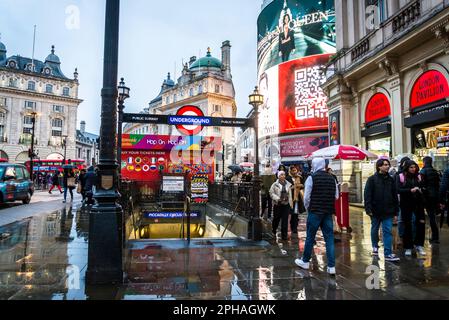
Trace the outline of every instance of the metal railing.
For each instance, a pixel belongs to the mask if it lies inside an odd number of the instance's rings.
[[[250,219],[253,214],[252,206],[253,204],[253,183],[238,183],[222,182],[218,182],[209,185],[209,202],[227,209],[234,212],[243,217]],[[241,201],[243,197],[246,201]]]

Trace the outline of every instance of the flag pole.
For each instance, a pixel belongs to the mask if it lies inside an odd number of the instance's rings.
[[[32,67],[31,72],[34,72],[34,61],[35,47],[36,31],[36,25],[34,25],[34,30],[33,41],[32,58]]]

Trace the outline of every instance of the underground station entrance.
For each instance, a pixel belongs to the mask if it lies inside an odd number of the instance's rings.
[[[123,122],[130,123],[173,125],[183,135],[131,135],[125,134],[121,136],[121,185],[122,203],[125,207],[124,236],[127,241],[164,239],[179,240],[228,238],[251,239],[261,236],[262,228],[254,228],[253,222],[254,206],[254,186],[252,182],[235,184],[215,181],[217,164],[220,160],[224,162],[224,152],[221,137],[210,137],[198,135],[206,126],[223,127],[250,127],[254,122],[250,119],[224,118],[214,118],[204,117],[200,108],[193,106],[186,106],[178,110],[176,116],[132,114],[123,114]]]

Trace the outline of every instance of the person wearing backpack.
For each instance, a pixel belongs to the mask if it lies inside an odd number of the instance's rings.
[[[389,170],[391,165],[389,161],[385,159],[379,159],[376,164],[376,173],[368,179],[365,187],[364,196],[365,210],[371,219],[371,237],[373,250],[372,255],[379,256],[379,229],[382,224],[382,230],[384,249],[384,255],[385,261],[390,261],[395,262],[401,260],[392,252],[393,244],[393,237],[392,230],[394,217],[399,213],[399,205],[395,180],[389,174]]]
[[[427,254],[424,249],[425,231],[425,223],[423,187],[422,177],[419,173],[419,167],[415,162],[410,160],[404,163],[403,172],[398,175],[396,180],[397,190],[400,197],[400,205],[402,217],[404,224],[404,231],[403,242],[406,256],[411,256],[414,244],[417,254],[423,256]],[[412,217],[415,213],[415,220],[416,234],[413,238]]]
[[[422,177],[423,183],[423,192],[425,200],[425,208],[429,217],[432,235],[430,242],[433,244],[439,244],[439,231],[436,219],[436,215],[438,211],[440,181],[440,177],[437,171],[433,168],[432,163],[433,161],[431,157],[427,157],[423,158],[424,166],[420,173]]]

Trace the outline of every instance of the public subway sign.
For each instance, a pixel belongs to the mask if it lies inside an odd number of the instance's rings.
[[[391,106],[388,98],[385,94],[381,93],[376,93],[369,101],[366,108],[365,117],[365,123],[368,124],[379,120],[386,119],[391,116]]]
[[[448,81],[444,75],[440,72],[435,70],[431,70],[424,73],[415,83],[412,90],[410,104],[411,110],[428,105],[435,102],[445,99],[449,96],[449,88]]]

